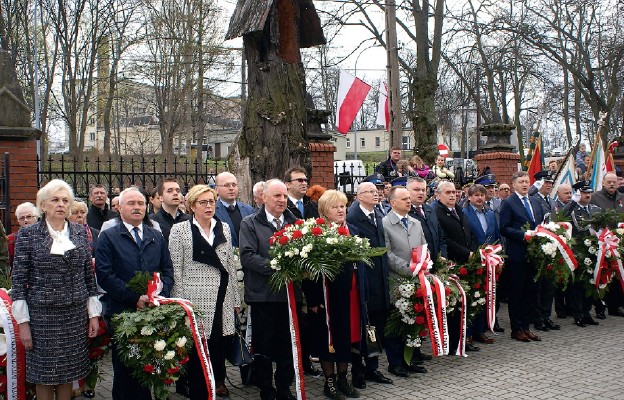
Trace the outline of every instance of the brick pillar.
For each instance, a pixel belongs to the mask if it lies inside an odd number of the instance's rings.
[[[36,205],[36,195],[38,190],[37,167],[37,143],[35,139],[29,140],[21,140],[13,138],[0,137],[0,157],[3,158],[5,153],[9,152],[9,192],[11,224],[11,232],[18,230],[18,225],[15,215],[15,210],[18,205],[24,202],[31,202]]]
[[[511,184],[511,178],[514,173],[518,171],[518,163],[520,160],[520,155],[515,153],[503,152],[494,152],[476,155],[475,160],[477,161],[479,170],[483,170],[484,168],[489,166],[493,174],[496,174],[496,181],[500,183],[506,183]]]
[[[309,142],[308,148],[311,153],[312,163],[312,169],[310,185],[318,184],[328,189],[334,189],[334,170],[333,166],[334,158],[334,152],[336,151],[336,147],[329,142],[321,141],[319,142]]]

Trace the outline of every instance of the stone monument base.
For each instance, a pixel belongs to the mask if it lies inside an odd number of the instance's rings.
[[[513,174],[519,170],[519,162],[521,158],[519,154],[506,152],[494,152],[490,153],[478,154],[474,159],[476,160],[480,171],[484,170],[486,167],[490,167],[491,172],[496,175],[496,181],[499,183],[507,183],[511,185],[511,178]]]

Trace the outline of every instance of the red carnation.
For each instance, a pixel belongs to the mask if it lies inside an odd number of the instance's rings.
[[[419,325],[421,325],[425,323],[425,318],[422,316],[417,316],[415,319],[415,323]]]
[[[295,225],[303,225],[304,223],[304,221],[300,219],[299,219],[295,221]]]
[[[104,354],[104,352],[101,348],[97,347],[89,350],[88,358],[92,360],[98,360],[102,358]]]
[[[479,289],[481,288],[481,284],[477,282],[478,283],[475,283],[473,287],[475,288],[473,289]]]
[[[348,236],[349,234],[349,232],[347,228],[345,227],[339,227],[337,231],[339,235]]]
[[[322,229],[319,227],[314,227],[311,231],[311,232],[314,236],[318,236],[322,234]]]
[[[322,218],[317,218],[315,222],[318,224],[325,224],[325,220]]]
[[[103,346],[107,346],[110,342],[110,337],[107,335],[106,335],[102,337],[101,341],[101,345]]]
[[[476,270],[476,274],[478,275],[482,275],[483,273],[483,269],[481,268],[477,268]]]
[[[552,271],[553,270],[553,266],[551,265],[549,265],[545,268],[549,271]]]
[[[170,379],[165,379],[164,382],[165,385],[172,385],[174,382],[174,380]]]
[[[284,229],[285,230],[291,227],[293,225],[291,224],[287,224],[283,227]]]
[[[303,233],[301,231],[297,230],[293,232],[293,239],[299,239],[303,237]]]
[[[468,273],[467,269],[463,267],[462,266],[459,270],[459,274],[462,275],[467,275]]]
[[[271,246],[274,245],[275,241],[275,237],[274,236],[269,239],[269,243]]]
[[[179,364],[181,365],[185,365],[189,361],[189,357],[188,356],[184,357],[184,358],[180,360]]]
[[[167,371],[169,374],[173,375],[178,373],[180,369],[180,368],[181,367],[177,366],[173,368],[169,368]]]
[[[279,238],[279,242],[281,245],[285,245],[287,244],[289,240],[287,236],[283,236]]]
[[[155,369],[153,365],[149,364],[147,364],[143,367],[143,371],[149,373],[153,373]]]
[[[445,290],[445,295],[448,296],[451,294],[451,289],[448,287],[446,287]]]
[[[564,263],[563,257],[562,259],[561,257],[558,261],[559,265],[563,265]]]
[[[419,289],[415,291],[415,295],[417,298],[424,297],[424,293],[422,289]]]
[[[416,313],[421,313],[424,309],[424,305],[417,303],[418,304],[414,304],[413,308]]]
[[[423,329],[420,333],[419,331],[419,336],[422,337],[424,337],[428,335],[428,331],[427,329]]]

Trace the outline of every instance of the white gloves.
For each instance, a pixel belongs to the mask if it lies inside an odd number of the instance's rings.
[[[539,190],[540,190],[544,182],[544,181],[542,178],[541,180],[534,182],[533,186],[534,186]]]
[[[581,197],[580,192],[581,191],[577,190],[576,191],[572,197],[572,199],[571,200],[577,203],[578,203]]]

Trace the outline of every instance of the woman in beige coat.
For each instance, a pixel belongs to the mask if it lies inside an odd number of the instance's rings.
[[[172,297],[180,297],[190,300],[203,314],[204,329],[208,338],[208,346],[216,384],[216,395],[222,397],[228,396],[229,392],[225,384],[225,356],[224,351],[227,341],[224,337],[234,334],[234,319],[239,310],[240,302],[229,227],[214,218],[215,207],[217,199],[215,191],[206,185],[195,185],[187,194],[188,203],[193,216],[191,220],[175,224],[172,228],[169,240],[169,245],[174,271],[175,283],[172,290]],[[188,366],[190,399],[207,399],[207,386],[197,352],[193,350]]]

